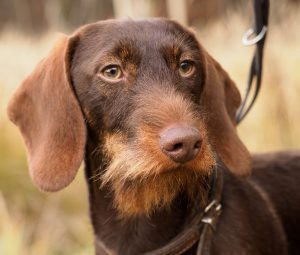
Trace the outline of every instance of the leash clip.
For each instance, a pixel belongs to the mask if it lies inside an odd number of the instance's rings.
[[[261,41],[265,36],[267,32],[268,29],[267,26],[264,25],[262,28],[262,29],[259,34],[257,34],[254,38],[253,36],[255,32],[253,28],[251,28],[246,32],[242,38],[242,42],[245,46],[249,46],[254,45]]]

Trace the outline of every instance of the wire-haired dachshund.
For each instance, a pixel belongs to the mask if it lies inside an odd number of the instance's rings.
[[[235,115],[241,100],[236,86],[219,64],[209,55],[196,38],[193,32],[172,21],[165,19],[149,19],[145,20],[113,20],[103,21],[81,27],[71,36],[62,35],[48,56],[39,63],[34,71],[27,77],[11,99],[8,111],[10,119],[20,128],[27,148],[30,173],[34,183],[41,189],[47,191],[57,191],[67,186],[73,180],[82,161],[84,160],[90,203],[90,213],[95,235],[96,254],[191,254],[254,255],[287,255],[289,234],[284,223],[284,215],[279,210],[289,210],[290,203],[284,208],[278,208],[263,186],[268,185],[282,194],[288,184],[265,179],[263,170],[259,171],[259,180],[248,177],[251,172],[251,156],[237,135]],[[208,217],[206,213],[212,210],[219,213]],[[275,172],[269,175],[283,176]],[[294,202],[299,204],[299,196]]]

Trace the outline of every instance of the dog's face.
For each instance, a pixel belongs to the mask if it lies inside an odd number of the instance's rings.
[[[197,188],[209,174],[214,164],[214,158],[208,141],[204,119],[205,114],[201,113],[200,98],[204,82],[204,60],[198,43],[193,35],[174,22],[160,20],[138,21],[109,22],[96,24],[87,28],[83,35],[73,39],[73,43],[77,44],[71,67],[71,75],[74,87],[88,124],[93,133],[98,137],[101,157],[105,157],[106,167],[98,174],[102,175],[102,182],[111,186],[114,192],[116,206],[123,212],[131,214],[148,212],[158,206],[164,206],[170,203],[180,190],[187,189],[191,194],[196,184]]]
[[[226,73],[206,52],[200,45],[193,34],[174,22],[161,19],[140,21],[107,21],[88,25],[80,29],[71,38],[63,38],[51,54],[24,83],[13,99],[9,111],[11,117],[20,127],[30,154],[31,172],[33,179],[42,189],[55,190],[62,188],[72,180],[82,159],[85,144],[86,128],[97,144],[97,154],[105,163],[93,174],[101,176],[99,185],[107,185],[113,190],[115,206],[125,215],[132,215],[149,213],[156,208],[169,205],[178,193],[184,190],[192,197],[200,185],[205,190],[205,181],[215,163],[215,154],[237,174],[242,175],[248,171],[249,155],[235,133],[234,115],[240,101],[239,93]],[[33,111],[33,117],[20,116],[20,104],[27,111]],[[32,106],[33,99],[40,101],[40,105]]]

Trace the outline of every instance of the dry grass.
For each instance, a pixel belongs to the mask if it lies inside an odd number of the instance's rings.
[[[88,220],[87,195],[82,170],[72,185],[60,193],[52,194],[44,194],[35,189],[30,181],[27,171],[24,148],[21,137],[15,127],[9,123],[5,114],[5,106],[10,95],[23,78],[30,72],[38,61],[46,54],[55,38],[55,34],[51,33],[39,39],[31,39],[8,30],[0,36],[0,156],[0,254],[91,254],[93,250],[92,231]],[[267,43],[263,86],[258,100],[250,114],[239,127],[239,132],[243,140],[251,151],[265,151],[300,147],[300,134],[299,130],[300,120],[300,74],[299,70],[300,50],[300,35],[298,26],[300,22],[300,10],[294,10],[289,12],[284,21],[271,25],[269,36]],[[227,19],[219,22],[199,32],[199,37],[203,44],[229,72],[242,91],[245,83],[253,49],[243,47],[240,43],[240,38],[250,23],[245,22],[239,16],[231,15]]]

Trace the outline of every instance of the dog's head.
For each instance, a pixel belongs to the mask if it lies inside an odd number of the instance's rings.
[[[70,37],[62,36],[47,58],[41,61],[33,72],[23,83],[11,100],[8,111],[11,120],[20,127],[28,150],[30,172],[34,182],[43,190],[54,191],[63,188],[72,181],[83,159],[87,136],[87,130],[92,133],[97,147],[96,154],[104,158],[105,164],[100,172],[102,185],[109,185],[114,192],[116,206],[122,211],[129,214],[148,212],[159,206],[166,205],[184,188],[193,193],[196,180],[204,181],[215,164],[215,154],[237,175],[244,176],[248,174],[250,161],[248,152],[238,137],[235,128],[235,114],[240,102],[240,95],[235,85],[224,70],[203,48],[196,39],[193,33],[185,29],[175,22],[163,19],[151,19],[140,21],[106,21],[87,25],[81,28]]]

